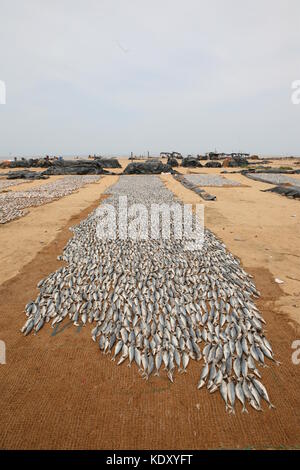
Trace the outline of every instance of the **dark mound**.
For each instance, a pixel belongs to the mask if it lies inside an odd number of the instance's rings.
[[[265,190],[262,192],[272,192],[292,198],[300,199],[300,188],[296,186],[277,186],[270,189]]]
[[[175,170],[172,169],[172,167],[159,161],[151,161],[147,162],[135,162],[128,164],[123,173],[124,174],[150,174],[171,173],[175,173]]]
[[[249,163],[246,159],[234,160],[236,159],[231,159],[228,163],[228,165],[226,166],[234,168],[235,167],[245,167],[249,165]]]
[[[101,163],[102,167],[105,168],[121,168],[121,166],[119,162],[116,158],[96,157],[95,160]]]
[[[21,159],[8,162],[4,162],[1,164],[1,168],[38,168],[36,167],[47,168],[51,164],[50,160],[46,158],[40,158],[32,159],[34,158],[28,159],[23,158]]]
[[[217,161],[208,161],[205,165],[205,167],[214,168],[218,168],[222,167],[222,166],[221,162]]]
[[[114,174],[103,169],[102,163],[98,160],[71,160],[69,161],[63,160],[51,162],[52,164],[47,170],[43,172],[43,175],[76,175],[99,174]]]
[[[28,179],[33,180],[46,179],[49,177],[41,173],[28,170],[19,170],[17,171],[12,171],[5,175],[8,180],[21,179]]]
[[[185,157],[187,158],[183,158],[182,163],[182,167],[191,167],[193,168],[198,167],[202,167],[202,165],[198,159],[194,157]]]
[[[178,167],[179,165],[176,159],[176,158],[170,156],[169,158],[168,156],[168,159],[167,164],[172,167]]]

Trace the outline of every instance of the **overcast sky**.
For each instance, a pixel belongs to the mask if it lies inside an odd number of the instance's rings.
[[[291,103],[291,83],[300,78],[300,0],[252,0],[248,2],[239,0],[36,0],[0,0],[0,79],[6,83],[6,105],[0,105],[0,155],[77,154],[121,154],[177,150],[183,153],[202,153],[210,150],[237,151],[266,154],[300,154],[300,106]]]

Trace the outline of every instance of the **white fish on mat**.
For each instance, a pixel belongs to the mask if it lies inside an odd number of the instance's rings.
[[[240,401],[244,413],[248,402],[253,410],[261,410],[260,400],[264,400],[272,407],[267,391],[261,381],[261,369],[269,360],[277,363],[270,344],[265,335],[265,320],[254,303],[259,294],[250,275],[243,270],[240,263],[208,229],[204,230],[204,243],[202,249],[185,250],[185,238],[176,238],[171,232],[170,237],[130,238],[121,234],[118,227],[112,238],[99,237],[98,229],[103,219],[101,212],[96,210],[72,229],[73,235],[64,249],[61,258],[64,265],[38,282],[39,295],[25,306],[25,323],[21,330],[26,336],[32,332],[37,335],[44,325],[50,322],[56,331],[68,319],[78,327],[91,324],[92,340],[99,343],[99,351],[108,355],[119,365],[126,362],[147,379],[153,374],[167,376],[171,382],[177,380],[176,371],[187,372],[191,363],[199,367],[200,378],[198,384],[200,390],[205,384],[212,395],[218,389],[228,411],[234,413],[235,402]],[[127,196],[131,203],[141,204],[150,209],[153,203],[173,204],[175,200],[173,195],[156,175],[134,176],[122,175],[116,184],[110,188],[106,202],[117,209],[120,195]],[[199,175],[177,175],[178,183],[195,188],[188,178],[199,178]],[[72,176],[67,185],[76,183],[77,179]],[[90,179],[78,177],[81,183]],[[176,226],[171,218],[171,229]],[[137,233],[141,236],[141,226]]]

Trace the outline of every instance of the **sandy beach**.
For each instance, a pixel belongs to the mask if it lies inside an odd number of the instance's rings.
[[[0,311],[0,331],[7,348],[7,365],[0,368],[1,426],[0,447],[4,449],[135,449],[259,448],[264,449],[300,448],[298,432],[300,403],[298,366],[291,362],[292,342],[300,336],[300,272],[298,259],[300,255],[300,210],[299,201],[262,191],[269,188],[269,184],[251,180],[240,174],[228,174],[223,176],[241,184],[237,186],[205,188],[217,197],[216,201],[204,202],[200,197],[167,174],[158,176],[165,186],[183,203],[205,204],[205,226],[224,242],[230,252],[240,260],[244,269],[251,274],[261,295],[258,305],[267,323],[268,336],[281,366],[271,365],[263,370],[264,383],[271,392],[276,409],[256,413],[229,415],[216,395],[195,388],[199,371],[194,360],[186,374],[177,374],[173,384],[164,376],[141,380],[134,366],[130,368],[126,364],[116,367],[108,357],[99,353],[97,344],[90,341],[90,327],[76,328],[67,321],[55,330],[47,326],[36,335],[24,338],[19,331],[24,321],[24,305],[37,295],[37,283],[63,264],[56,259],[72,235],[68,229],[81,221],[108,196],[103,194],[116,184],[122,171],[128,162],[121,159],[122,167],[115,176],[102,176],[97,183],[88,184],[72,194],[42,206],[30,208],[28,215],[0,226]],[[205,168],[193,169],[179,168],[180,174],[220,174],[222,170]],[[48,180],[31,182],[8,188],[11,192],[46,184]],[[275,282],[276,277],[284,282],[280,285]]]

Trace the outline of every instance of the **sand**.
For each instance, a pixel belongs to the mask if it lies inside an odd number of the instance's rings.
[[[99,182],[87,185],[70,195],[47,204],[29,209],[29,215],[0,226],[0,263],[1,267],[0,276],[0,284],[14,276],[20,272],[21,268],[32,260],[42,248],[52,242],[60,231],[71,217],[79,214],[93,203],[98,201],[102,193],[112,184],[118,180],[119,176],[105,176],[105,178],[101,178]]]
[[[99,353],[97,344],[91,341],[90,326],[78,329],[66,322],[56,331],[47,326],[37,335],[24,338],[18,331],[24,322],[24,304],[37,295],[37,282],[62,265],[57,259],[71,234],[68,228],[83,219],[98,205],[106,188],[118,180],[118,176],[104,176],[99,183],[89,185],[62,199],[30,210],[27,216],[0,227],[0,339],[5,341],[7,350],[7,365],[0,365],[0,449],[151,449],[244,448],[300,448],[299,426],[300,422],[299,367],[291,362],[291,343],[299,337],[299,306],[300,302],[299,233],[300,203],[275,194],[259,192],[270,185],[250,180],[237,174],[229,177],[247,186],[228,188],[210,188],[209,191],[217,196],[217,201],[205,203],[205,223],[241,261],[245,269],[253,275],[256,284],[262,295],[258,304],[267,322],[267,333],[277,357],[283,364],[279,367],[274,364],[262,370],[263,380],[277,409],[258,413],[251,410],[249,415],[242,415],[238,406],[236,416],[227,414],[219,396],[196,388],[200,371],[199,364],[192,361],[187,374],[176,374],[174,385],[165,377],[151,377],[147,383],[139,377],[136,367],[117,366],[110,361],[110,357]],[[204,202],[196,194],[186,189],[169,175],[161,175],[162,181],[185,202]],[[285,281],[280,286],[274,282],[275,276]]]
[[[29,190],[33,188],[39,187],[48,183],[56,181],[65,177],[63,176],[52,176],[50,180],[50,178],[45,180],[35,180],[31,181],[29,180],[25,182],[20,182],[20,180],[16,180],[16,185],[11,186],[3,191],[0,191],[0,192],[17,191],[24,191]]]
[[[167,186],[171,190],[186,203],[200,203],[205,205],[205,226],[211,230],[224,241],[230,251],[242,260],[243,264],[249,267],[258,268],[263,267],[269,271],[275,285],[275,277],[285,282],[281,286],[283,294],[276,302],[277,311],[300,324],[300,206],[299,201],[291,199],[271,193],[265,193],[260,191],[272,187],[268,184],[250,180],[239,174],[232,174],[229,178],[248,186],[238,187],[208,188],[209,192],[217,196],[217,201],[205,202],[194,192],[185,188],[170,175],[162,175],[161,177]]]

